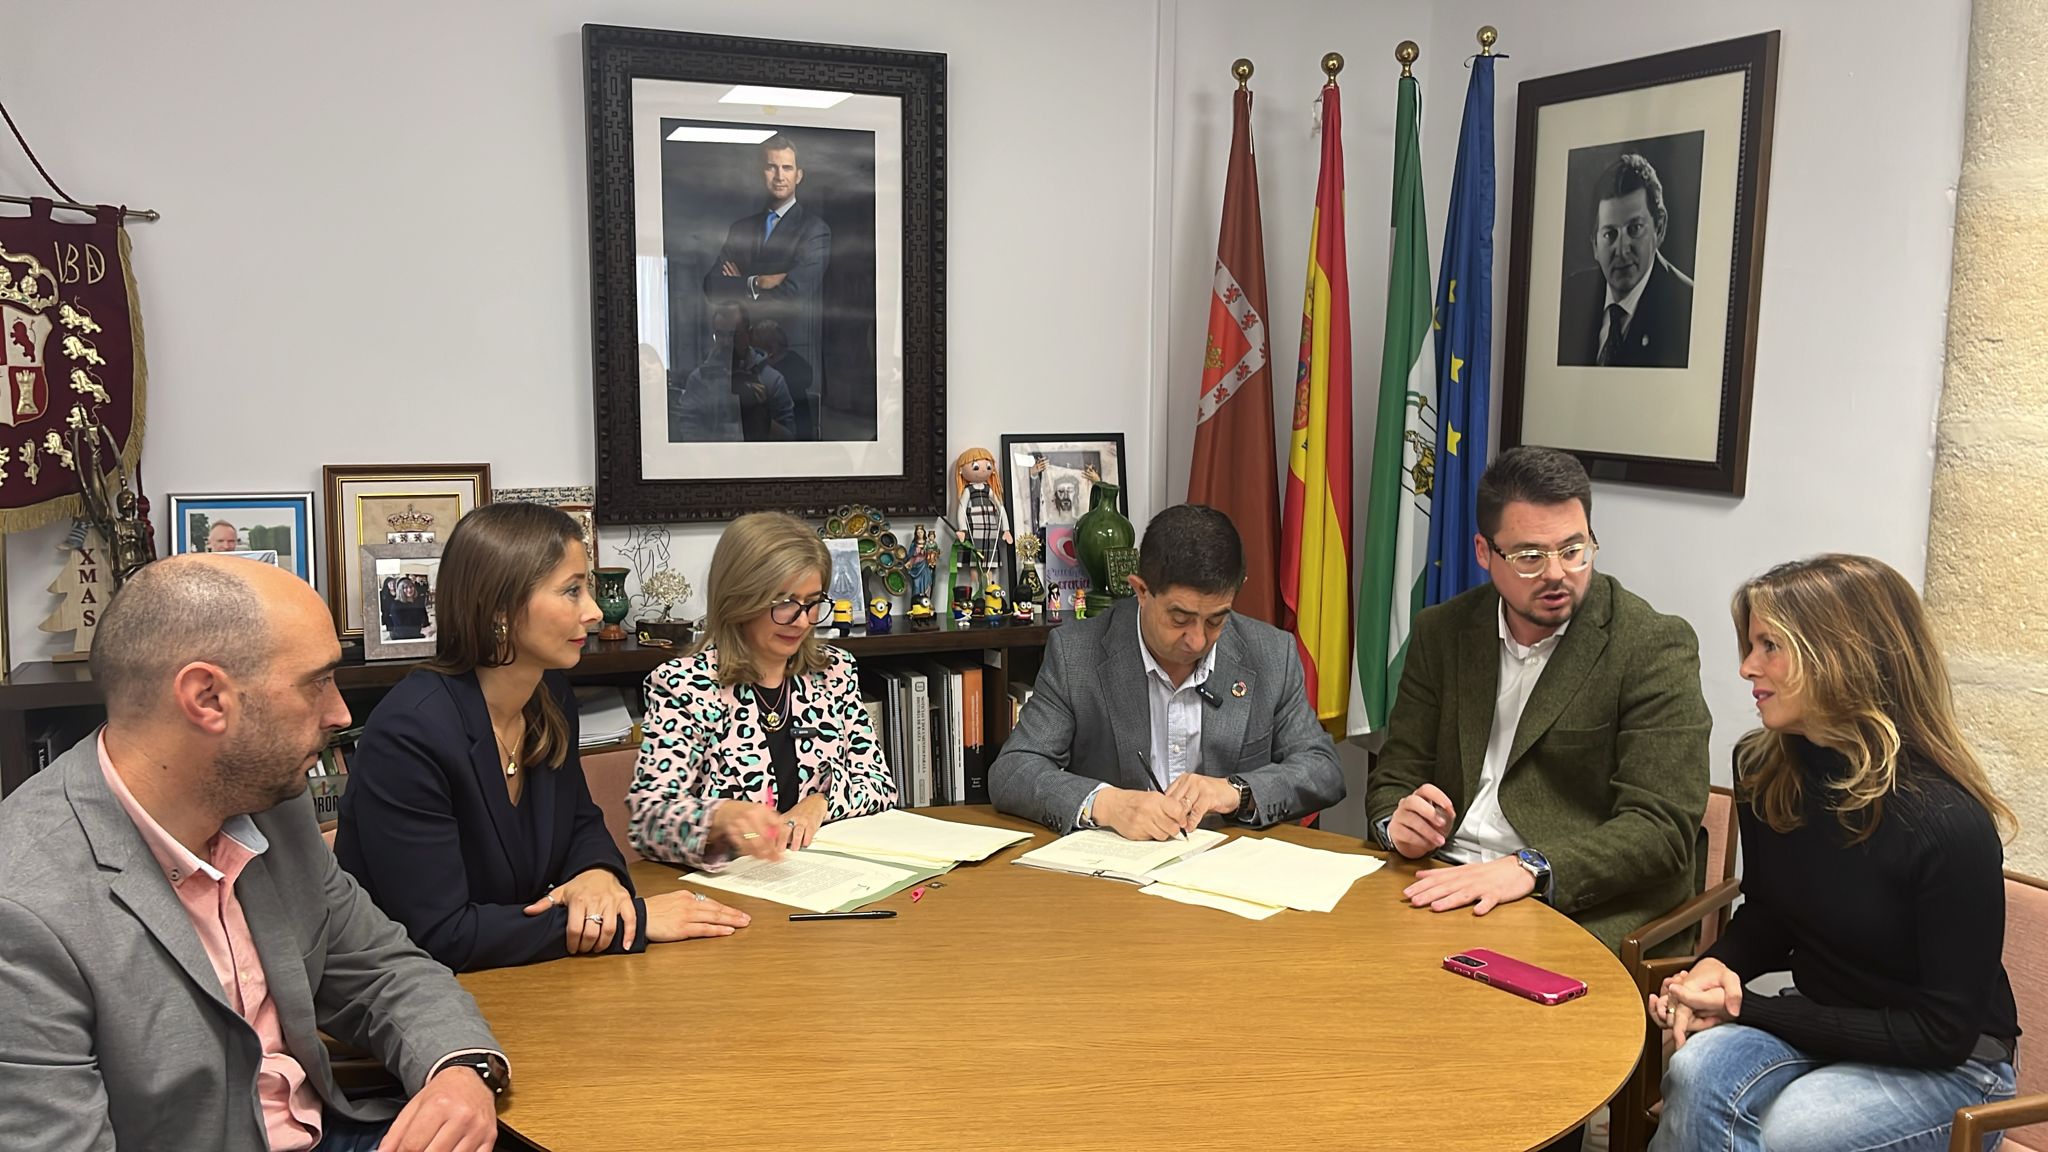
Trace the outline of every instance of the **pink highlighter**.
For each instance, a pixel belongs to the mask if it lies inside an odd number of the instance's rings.
[[[1584,982],[1503,955],[1488,949],[1474,949],[1444,957],[1443,967],[1447,970],[1545,1005],[1554,1005],[1585,995],[1587,987]]]

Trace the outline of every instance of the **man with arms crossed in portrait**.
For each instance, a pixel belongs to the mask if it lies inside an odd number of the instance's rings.
[[[218,1149],[242,1152],[490,1149],[496,1132],[494,1092],[505,1086],[506,1063],[470,996],[363,895],[320,837],[305,779],[330,735],[350,722],[333,676],[341,655],[325,605],[311,586],[280,569],[223,557],[180,556],[143,567],[123,588],[100,622],[90,662],[106,700],[107,723],[0,803],[0,1099],[0,1149]],[[320,1031],[376,1055],[411,1099],[346,1100],[334,1079]]]
[[[1130,839],[1164,840],[1194,828],[1212,814],[1255,828],[1300,818],[1341,801],[1345,792],[1334,747],[1309,706],[1294,640],[1265,623],[1233,615],[1230,608],[1246,574],[1240,538],[1225,514],[1203,505],[1179,505],[1160,512],[1145,529],[1132,599],[1119,600],[1105,613],[1053,630],[1032,698],[989,773],[990,795],[996,808],[1067,833],[1079,828],[1107,827]]]
[[[1599,268],[1576,273],[1568,280],[1560,306],[1559,364],[1567,366],[1683,368],[1688,365],[1694,282],[1660,254],[1670,224],[1663,186],[1655,168],[1639,154],[1621,155],[1601,173],[1593,188],[1598,210],[1592,248]]]
[[[830,260],[832,230],[822,218],[797,201],[796,194],[804,176],[793,141],[777,133],[759,146],[768,206],[763,210],[735,221],[702,286],[710,305],[733,300],[745,305],[754,321],[772,320],[780,327],[788,348],[813,367],[821,365],[823,283]]]
[[[1434,855],[1451,866],[1423,870],[1403,894],[1416,906],[1442,912],[1472,906],[1477,914],[1532,894],[1570,917],[1614,951],[1624,935],[1697,893],[1704,861],[1702,822],[1707,799],[1710,717],[1700,689],[1697,639],[1684,619],[1662,614],[1592,567],[1598,545],[1590,526],[1591,483],[1575,457],[1552,449],[1524,445],[1504,452],[1484,473],[1478,491],[1476,552],[1491,581],[1417,615],[1384,747],[1369,775],[1366,810],[1381,844],[1412,860]]]

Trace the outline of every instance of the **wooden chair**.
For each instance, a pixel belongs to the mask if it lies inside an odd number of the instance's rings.
[[[2028,1034],[2031,1029],[2048,1028],[2048,959],[2048,882],[2007,870],[2005,887],[2007,903],[2003,962],[2013,990],[2023,1033],[2017,1063],[2018,1095],[2009,1101],[1959,1109],[1954,1116],[1950,1150],[1980,1151],[1984,1136],[2003,1130],[2006,1134],[2001,1148],[2013,1152],[2043,1152],[2048,1146],[2048,1080],[2048,1037]]]
[[[1660,989],[1663,979],[1685,968],[1725,930],[1740,883],[1734,877],[1738,843],[1736,807],[1732,790],[1714,785],[1702,823],[1707,837],[1706,885],[1702,893],[1624,938],[1619,958],[1637,984],[1639,1001]],[[1656,1127],[1666,1053],[1664,1034],[1650,1024],[1644,1012],[1644,1047],[1637,1065],[1610,1107],[1609,1152],[1642,1152]],[[1701,928],[1694,956],[1650,958],[1647,954],[1695,924]]]
[[[583,756],[581,762],[593,802],[602,810],[607,829],[622,855],[629,864],[639,858],[627,836],[628,820],[625,798],[633,779],[638,758],[637,742],[633,747]]]

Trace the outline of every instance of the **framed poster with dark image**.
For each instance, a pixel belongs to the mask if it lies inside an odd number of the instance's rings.
[[[721,520],[766,507],[817,516],[852,501],[907,515],[939,513],[944,500],[944,55],[590,25],[584,27],[589,142],[598,519],[606,524]]]
[[[1082,434],[1002,435],[999,465],[1004,495],[1014,532],[1038,534],[1049,546],[1048,528],[1074,525],[1090,506],[1093,486],[1097,481],[1118,486],[1118,512],[1127,514],[1128,498],[1121,463],[1125,451],[1122,433]]]
[[[1519,85],[1502,445],[1542,444],[1578,455],[1594,478],[1743,495],[1770,162],[1779,33],[1773,32],[1525,82]]]

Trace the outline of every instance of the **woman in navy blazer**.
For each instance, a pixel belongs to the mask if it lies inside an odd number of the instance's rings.
[[[601,616],[586,586],[588,559],[577,523],[558,509],[512,503],[480,507],[459,521],[442,554],[436,598],[437,655],[384,696],[364,726],[340,808],[336,845],[339,862],[422,949],[456,971],[516,965],[581,953],[642,951],[648,943],[728,934],[749,922],[746,915],[690,891],[636,899],[626,867],[589,792],[579,761],[577,707],[564,671],[578,663],[588,627]]]

